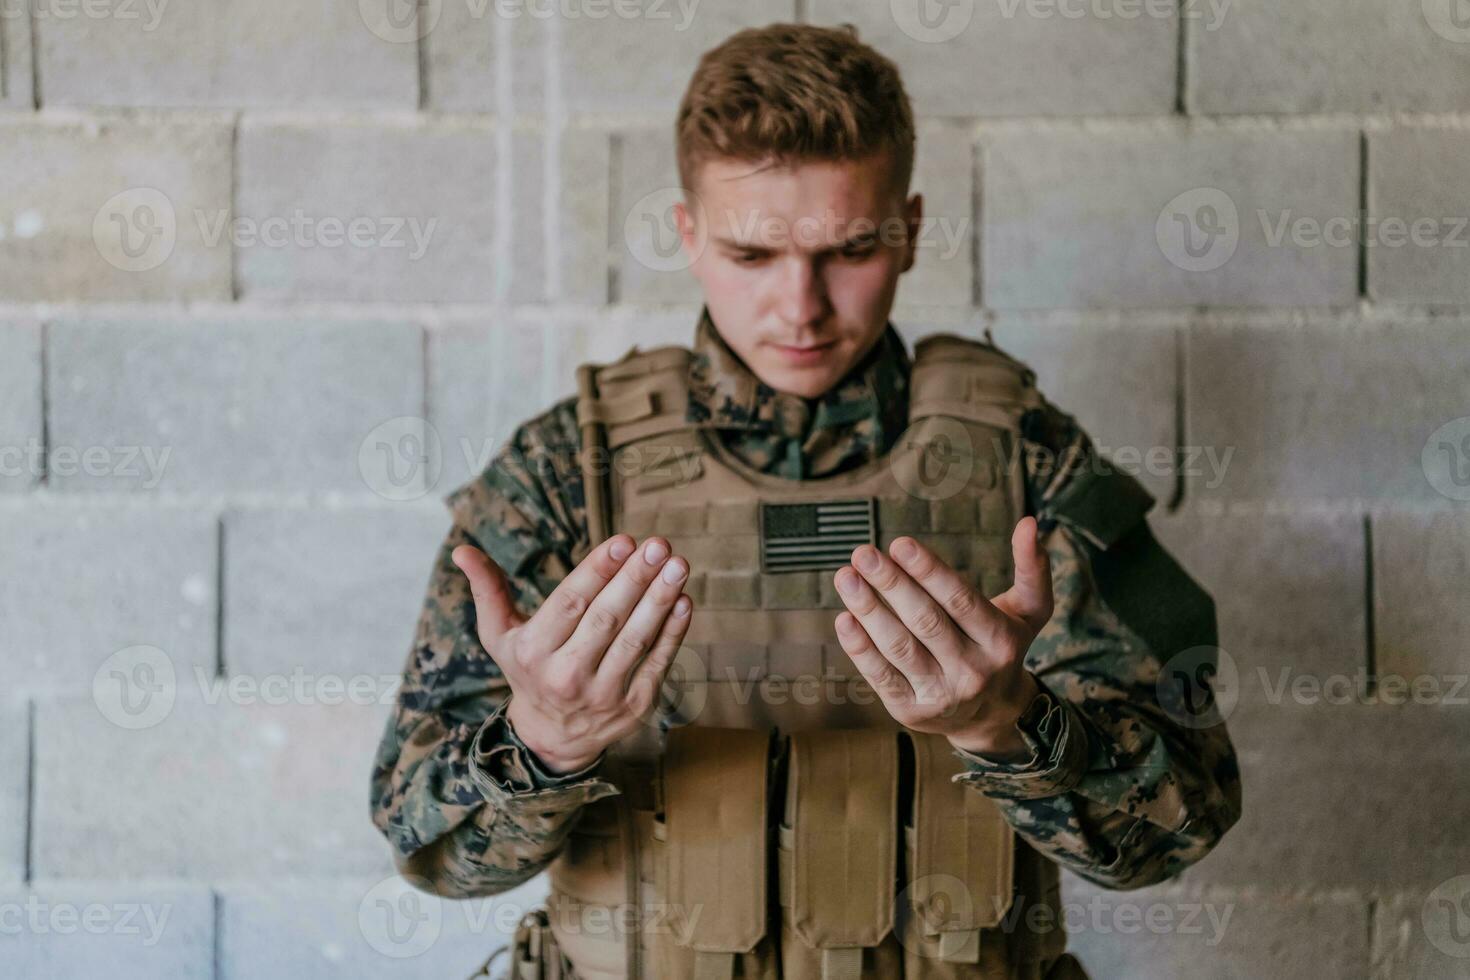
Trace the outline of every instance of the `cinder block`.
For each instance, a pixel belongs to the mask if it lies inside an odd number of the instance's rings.
[[[204,120],[44,120],[18,115],[0,117],[0,170],[7,174],[0,196],[0,294],[13,301],[92,300],[228,300],[231,295],[231,257],[229,239],[213,240],[206,234],[209,216],[228,211],[231,191],[230,126]]]
[[[910,193],[924,195],[923,216],[914,265],[900,280],[899,301],[930,305],[949,305],[968,308],[972,305],[974,288],[975,194],[974,147],[966,132],[928,125],[917,134],[915,164]]]
[[[20,882],[26,871],[26,842],[28,815],[29,741],[29,708],[14,690],[0,704],[0,883]]]
[[[701,303],[702,291],[689,270],[692,258],[681,242],[673,209],[674,202],[687,200],[678,178],[673,138],[669,130],[632,131],[621,134],[614,143],[615,179],[612,202],[611,246],[618,265],[616,299],[623,302],[652,305]],[[724,223],[724,217],[712,219]]]
[[[1373,937],[1373,977],[1377,980],[1461,980],[1470,977],[1470,943],[1464,933],[1459,904],[1470,890],[1470,879],[1456,873],[1457,868],[1446,868],[1446,880],[1430,891],[1395,895],[1381,899],[1375,906]]]
[[[432,328],[428,336],[429,418],[442,447],[442,468],[436,480],[424,488],[439,499],[484,469],[506,436],[503,423],[492,414],[492,405],[510,397],[500,381],[501,359],[497,357],[496,342],[499,332],[493,322],[483,318],[449,320]],[[514,389],[524,405],[532,401],[524,375]]]
[[[1190,110],[1204,114],[1420,111],[1456,111],[1470,105],[1470,29],[1454,24],[1454,0],[1425,0],[1421,3],[1385,4],[1362,0],[1309,0],[1288,4],[1250,2],[1228,3],[1188,4],[1201,12],[1189,31]],[[1209,7],[1225,10],[1217,17]]]
[[[861,38],[897,62],[916,112],[924,115],[997,116],[1119,114],[1159,114],[1172,112],[1176,99],[1177,6],[1172,3],[1102,4],[1058,3],[1051,0],[1007,0],[928,7],[921,3],[854,4],[831,0],[811,0],[808,19],[821,24],[855,23]]]
[[[43,472],[41,365],[42,332],[40,324],[32,321],[0,321],[0,492],[29,490],[39,483]]]
[[[1176,474],[1190,462],[1176,459],[1174,450],[1178,440],[1175,419],[1178,390],[1177,350],[1180,343],[1176,327],[1118,328],[1087,324],[1039,325],[1016,319],[1000,318],[992,332],[998,346],[1037,371],[1039,388],[1048,400],[1076,418],[1111,465],[1138,478],[1157,500],[1153,514],[1161,513],[1173,495]]]
[[[1093,977],[1138,980],[1175,980],[1180,977],[1219,979],[1310,976],[1345,978],[1367,976],[1369,909],[1367,897],[1346,893],[1326,895],[1270,895],[1247,891],[1189,891],[1161,886],[1123,893],[1104,890],[1071,875],[1065,875],[1063,903],[1068,919],[1069,947]]]
[[[741,3],[656,2],[652,0],[611,0],[571,8],[575,13],[546,23],[559,35],[552,54],[563,98],[569,112],[587,114],[646,112],[672,117],[701,54],[742,28],[796,19],[793,0],[747,0]],[[534,16],[546,21],[547,6],[513,2],[505,5],[521,17]]]
[[[415,975],[470,976],[494,949],[508,942],[521,915],[541,904],[548,890],[543,875],[497,896],[454,901],[413,889],[404,879],[394,876],[386,879],[229,884],[222,888],[223,912],[221,951],[222,976],[244,980],[301,976],[333,980],[386,980],[403,976],[407,965]],[[497,962],[497,969],[508,961],[503,955]]]
[[[430,565],[449,525],[449,515],[431,499],[424,504],[328,511],[283,510],[237,511],[225,516],[225,587],[224,660],[230,674],[262,675],[295,671],[352,677],[400,672],[424,596]]]
[[[1350,235],[1339,246],[1328,221],[1350,222],[1358,214],[1359,156],[1357,133],[1335,129],[1290,132],[1229,130],[1045,131],[1008,127],[983,136],[982,285],[986,305],[997,308],[1328,305],[1353,303],[1357,294],[1357,250]]]
[[[413,108],[417,105],[417,54],[411,32],[374,19],[391,9],[387,3],[302,3],[291,0],[260,0],[244,6],[223,0],[178,5],[162,0],[139,0],[135,3],[85,4],[37,3],[36,27],[44,99],[48,105],[163,106],[361,106]]]
[[[1446,817],[1470,804],[1470,715],[1465,708],[1467,691],[1443,691],[1440,705],[1363,704],[1350,686],[1332,684],[1314,704],[1294,703],[1230,720],[1229,729],[1241,766],[1244,801],[1243,817],[1212,852],[1184,874],[1186,882],[1285,892],[1338,888],[1374,891],[1433,887],[1464,862],[1464,835],[1459,823]]]
[[[1468,412],[1461,392],[1470,361],[1465,321],[1437,319],[1413,323],[1382,320],[1279,326],[1222,322],[1202,324],[1189,333],[1186,396],[1188,408],[1187,441],[1235,453],[1225,481],[1213,487],[1201,479],[1191,479],[1187,492],[1197,500],[1384,501],[1446,509],[1457,506],[1454,461],[1428,444],[1433,435],[1449,439]]]
[[[1410,680],[1426,676],[1444,679],[1470,676],[1470,603],[1466,603],[1465,584],[1470,578],[1470,514],[1387,513],[1373,516],[1376,660],[1380,672],[1398,674]]]
[[[608,299],[609,272],[608,223],[610,204],[610,137],[606,131],[571,129],[557,131],[549,148],[544,129],[517,129],[513,136],[513,193],[508,291],[511,303],[577,303],[602,306]],[[550,206],[543,195],[548,179],[556,182],[557,203]],[[555,216],[555,233],[548,239],[545,219],[549,207]],[[553,153],[558,164],[554,173],[547,163]]]
[[[427,79],[426,104],[441,111],[496,112],[498,100],[508,96],[518,112],[539,112],[544,98],[548,59],[547,19],[530,15],[530,11],[546,11],[552,8],[523,4],[519,16],[502,16],[499,11],[516,11],[517,4],[494,0],[467,0],[461,3],[433,4],[420,8],[426,16],[423,46]],[[503,50],[511,59],[506,73],[512,82],[510,94],[499,90],[497,60]],[[497,46],[497,35],[504,30],[511,35]]]
[[[1221,646],[1235,669],[1237,712],[1268,712],[1293,699],[1293,690],[1311,690],[1331,676],[1351,676],[1356,684],[1366,671],[1366,578],[1363,519],[1357,514],[1200,513],[1188,510],[1172,515],[1151,514],[1150,523],[1161,542],[1215,599]]]
[[[5,9],[10,13],[0,24],[0,110],[13,110],[29,112],[34,110],[31,29],[31,19],[29,15],[29,0],[17,0]]]
[[[1413,127],[1397,127],[1371,135],[1368,168],[1371,184],[1369,199],[1372,222],[1366,230],[1369,292],[1377,299],[1393,302],[1459,304],[1470,303],[1470,207],[1464,195],[1465,174],[1470,170],[1470,131]],[[1466,43],[1459,74],[1467,91],[1463,103],[1470,106],[1470,43]]]
[[[384,127],[363,123],[321,125],[246,122],[240,127],[238,211],[233,225],[242,297],[249,300],[321,299],[446,302],[494,299],[495,240],[499,216],[495,202],[495,137],[489,124],[432,122]]]
[[[65,503],[43,505],[12,503],[0,510],[0,621],[8,624],[0,638],[0,660],[11,666],[11,692],[92,692],[94,684],[110,684],[105,665],[114,653],[140,644],[163,649],[179,673],[188,673],[195,665],[213,671],[216,604],[216,524],[213,514],[177,508],[86,507]]]
[[[214,917],[213,902],[208,888],[183,886],[145,886],[96,881],[58,883],[44,882],[32,888],[13,888],[0,893],[0,908],[6,908],[6,928],[0,931],[0,959],[9,978],[107,977],[122,980],[193,980],[211,975],[213,967]]]
[[[380,737],[395,693],[391,687],[337,691],[308,678],[259,679],[252,685],[180,671],[176,687],[161,692],[142,727],[122,729],[91,700],[42,702],[37,713],[35,867],[38,877],[92,877],[124,880],[181,878],[387,875],[393,870],[386,845],[367,817],[365,789],[373,749]]]
[[[169,453],[159,475],[91,474],[79,468],[70,478],[53,472],[51,485],[70,490],[117,489],[139,491],[335,490],[351,493],[387,492],[377,481],[382,460],[368,441],[395,419],[423,417],[422,330],[409,323],[281,320],[159,323],[86,320],[52,324],[48,362],[52,445],[152,448],[159,461]],[[384,437],[397,453],[396,430]]]

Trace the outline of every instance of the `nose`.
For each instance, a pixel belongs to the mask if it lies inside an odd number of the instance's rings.
[[[779,283],[778,315],[791,328],[803,328],[820,324],[827,314],[828,304],[824,280],[811,257],[798,255],[786,257]]]

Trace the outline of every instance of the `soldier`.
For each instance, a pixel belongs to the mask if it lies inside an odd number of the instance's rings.
[[[664,346],[578,369],[578,393],[521,425],[483,473],[447,497],[455,521],[438,554],[401,690],[372,771],[372,818],[417,886],[453,898],[497,894],[551,868],[550,910],[522,922],[516,977],[1080,977],[1060,924],[1057,864],[1112,889],[1165,880],[1208,852],[1240,815],[1239,773],[1224,724],[1202,724],[1161,702],[1164,663],[1178,652],[1216,643],[1214,603],[1154,540],[1144,515],[1154,501],[1132,477],[1106,466],[1076,422],[1037,392],[1032,371],[987,343],[934,334],[909,351],[888,318],[898,277],[914,264],[923,199],[908,195],[915,140],[912,113],[896,68],[849,29],[780,24],[739,32],[703,56],[680,106],[675,137],[686,200],[675,212],[705,299],[690,348]]]

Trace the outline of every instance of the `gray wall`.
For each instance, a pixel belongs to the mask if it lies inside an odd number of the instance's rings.
[[[778,19],[849,20],[902,65],[922,123],[917,180],[933,222],[894,315],[910,340],[936,328],[995,337],[1037,367],[1044,388],[1159,497],[1154,526],[1219,597],[1223,702],[1245,771],[1246,818],[1218,851],[1171,886],[1111,896],[1070,884],[1072,940],[1098,977],[1470,976],[1469,914],[1449,911],[1470,888],[1470,712],[1466,706],[1470,469],[1470,12],[1464,0],[963,0],[947,5],[819,0],[566,0],[550,18],[547,4],[429,0],[405,20],[403,0],[7,0],[0,26],[0,655],[0,958],[6,975],[241,978],[466,975],[541,885],[492,902],[399,904],[384,846],[367,820],[367,773],[446,515],[439,499],[474,473],[515,423],[569,390],[575,363],[690,335],[699,294],[648,232],[672,198],[671,114],[699,52],[737,28]],[[1377,671],[1394,705],[1366,693],[1358,676]]]

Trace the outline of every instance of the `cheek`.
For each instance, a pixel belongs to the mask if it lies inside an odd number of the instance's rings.
[[[901,258],[889,255],[863,263],[854,265],[832,265],[827,278],[829,291],[837,307],[855,311],[870,310],[885,303],[893,294],[901,268]]]

